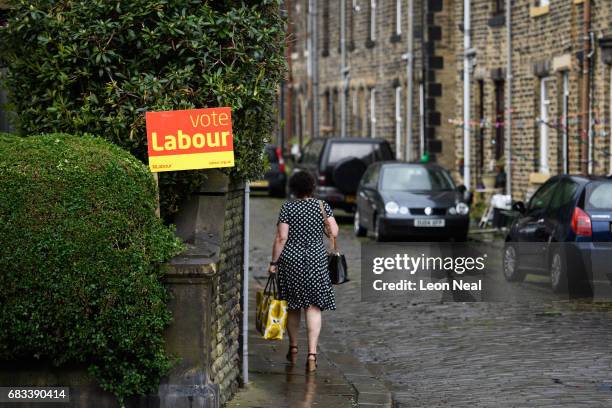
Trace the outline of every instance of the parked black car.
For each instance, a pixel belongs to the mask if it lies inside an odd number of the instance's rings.
[[[285,162],[282,153],[281,148],[274,145],[266,145],[264,151],[268,159],[270,166],[270,168],[266,171],[262,180],[258,180],[250,182],[250,188],[254,190],[267,190],[271,196],[278,197],[285,197],[286,193],[286,189],[287,179]]]
[[[603,283],[610,286],[609,266],[612,262],[612,179],[565,175],[559,175],[551,178],[536,191],[526,207],[522,202],[515,203],[513,208],[521,214],[513,223],[506,239],[503,261],[503,269],[505,278],[510,281],[522,281],[527,273],[549,274],[553,292],[563,292],[570,288],[585,287],[580,282]],[[607,266],[603,268],[591,267],[594,259],[607,260]]]
[[[294,171],[306,170],[311,172],[317,180],[316,197],[324,200],[334,207],[343,209],[350,212],[354,211],[356,203],[356,193],[360,180],[368,165],[378,161],[393,160],[393,153],[388,142],[382,139],[368,138],[334,138],[318,138],[311,141],[304,147],[303,152],[298,161]]]
[[[421,238],[444,239],[453,238],[459,241],[465,241],[469,230],[469,197],[466,197],[464,186],[457,187],[448,171],[439,165],[398,162],[380,162],[370,166],[362,178],[357,195],[357,208],[354,219],[355,235],[362,236],[369,232],[378,242],[392,237],[399,238],[417,237]]]

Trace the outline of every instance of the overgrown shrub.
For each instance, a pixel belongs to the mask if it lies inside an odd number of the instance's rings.
[[[280,0],[228,0],[222,1],[190,0],[134,0],[126,1],[90,0],[12,0],[14,7],[10,13],[8,27],[0,30],[0,59],[8,68],[7,86],[19,134],[24,135],[46,132],[89,133],[98,135],[129,150],[141,160],[146,161],[145,111],[229,106],[233,108],[236,166],[230,174],[242,179],[259,177],[263,169],[262,152],[265,141],[272,131],[277,86],[284,72],[284,23],[279,13]],[[162,213],[168,217],[175,212],[177,203],[204,180],[206,171],[166,173],[161,174]]]
[[[163,225],[156,216],[156,186],[147,167],[127,152],[99,138],[53,134],[27,138],[5,135],[0,136],[0,286],[0,360],[45,359],[58,365],[68,362],[86,363],[103,388],[122,398],[132,394],[142,394],[154,389],[171,364],[164,351],[163,330],[171,318],[166,305],[166,292],[160,281],[160,265],[182,249],[170,228]]]

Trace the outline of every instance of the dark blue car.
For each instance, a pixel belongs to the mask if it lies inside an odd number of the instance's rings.
[[[564,292],[568,290],[585,286],[592,289],[596,285],[611,285],[612,279],[612,180],[603,178],[563,175],[551,178],[536,191],[526,206],[521,202],[515,203],[513,208],[521,214],[514,222],[507,236],[503,259],[503,269],[505,278],[509,281],[522,281],[527,273],[546,274],[550,275],[551,285],[554,292]],[[586,282],[590,285],[581,285]]]

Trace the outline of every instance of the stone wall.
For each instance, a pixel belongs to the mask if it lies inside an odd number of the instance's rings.
[[[214,279],[213,300],[215,306],[212,322],[213,335],[211,339],[211,381],[220,386],[220,400],[222,405],[233,396],[239,385],[242,348],[241,340],[242,314],[241,304],[242,294],[243,257],[244,233],[244,189],[240,186],[232,186],[227,194],[224,228],[224,232],[219,263],[219,272]]]
[[[568,100],[567,129],[569,144],[569,171],[577,174],[580,170],[580,119],[581,105],[580,96],[583,17],[583,5],[581,0],[551,0],[548,7],[535,7],[535,2],[528,0],[512,1],[513,69],[512,109],[513,115],[513,164],[512,182],[514,199],[524,199],[529,189],[529,174],[541,172],[548,167],[548,174],[553,175],[563,172],[563,131],[565,120],[563,113],[564,75],[568,78]],[[504,16],[496,13],[494,1],[472,0],[472,45],[476,52],[476,63],[472,79],[472,147],[472,173],[475,177],[473,184],[478,183],[480,174],[487,172],[495,161],[495,131],[501,126],[502,135],[505,125],[505,114],[498,118],[497,111],[495,83],[500,80],[506,93],[506,26]],[[595,43],[592,66],[593,74],[593,93],[592,100],[594,125],[593,164],[593,174],[609,174],[612,170],[610,166],[610,98],[611,69],[602,59],[601,39],[612,34],[612,0],[603,0],[593,3],[592,21]],[[462,115],[462,71],[463,43],[461,27],[457,26],[455,33],[457,80],[455,123],[456,149],[459,155],[463,155]],[[545,151],[545,157],[540,153],[541,123],[540,98],[542,89],[546,92],[548,101],[548,147]],[[455,1],[455,18],[460,22],[463,17],[463,1]],[[479,161],[479,145],[483,148],[484,164]]]

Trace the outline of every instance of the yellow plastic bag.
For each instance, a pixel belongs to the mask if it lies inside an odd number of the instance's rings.
[[[269,340],[282,340],[286,330],[287,314],[287,302],[283,300],[278,300],[276,278],[271,274],[263,291],[258,291],[256,295],[256,328],[263,338]]]

